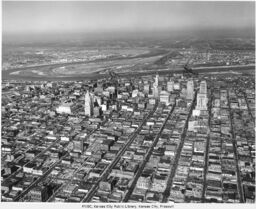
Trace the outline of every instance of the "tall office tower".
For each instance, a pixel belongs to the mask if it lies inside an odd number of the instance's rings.
[[[78,152],[83,153],[84,150],[82,149],[84,149],[83,144],[83,140],[79,139],[81,140],[74,140],[73,143],[73,150],[74,152]]]
[[[207,85],[206,81],[201,81],[200,86],[200,88],[199,93],[202,94],[207,94]]]
[[[157,74],[155,78],[155,85],[158,86],[159,79],[159,75]]]
[[[167,91],[172,92],[174,88],[174,81],[168,81],[167,84]]]
[[[153,94],[155,98],[158,98],[158,83],[159,75],[157,74],[155,78],[155,82],[153,84]]]
[[[91,96],[88,90],[87,93],[85,95],[85,105],[84,107],[85,111],[85,115],[92,116],[93,112],[93,101],[92,94]]]
[[[191,99],[192,100],[193,99],[194,91],[194,84],[193,80],[189,80],[187,83],[187,99]]]
[[[208,101],[207,94],[207,85],[206,81],[202,81],[200,84],[199,94],[198,92],[197,97],[197,104],[196,109],[199,110],[207,110],[207,105]]]
[[[207,110],[207,101],[208,103],[207,95],[205,94],[200,94],[200,92],[197,96],[197,104],[196,109],[199,110]]]
[[[152,92],[153,90],[153,96],[154,98],[158,98],[158,94],[159,96],[158,91],[158,87],[154,86],[153,87]]]

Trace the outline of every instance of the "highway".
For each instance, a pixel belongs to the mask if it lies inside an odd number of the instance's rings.
[[[81,201],[82,202],[90,202],[91,199],[97,190],[98,188],[99,183],[106,180],[109,174],[114,167],[119,161],[121,157],[130,145],[134,140],[137,135],[141,130],[143,125],[145,124],[148,119],[155,111],[158,105],[158,101],[157,101],[153,110],[146,116],[145,117],[140,125],[136,130],[136,131],[132,133],[129,137],[130,138],[123,148],[119,151],[116,157],[108,166],[101,175],[97,182],[93,186],[87,194]]]
[[[182,148],[184,144],[185,139],[187,131],[189,118],[191,117],[193,109],[194,109],[196,102],[197,95],[197,91],[196,90],[193,101],[190,108],[189,113],[186,120],[181,136],[181,140],[176,153],[172,169],[170,175],[168,176],[167,185],[165,191],[163,192],[163,196],[162,203],[166,203],[168,200],[169,195],[170,197],[170,191],[172,186],[173,180],[173,179],[175,175],[179,160],[181,153]]]
[[[240,170],[238,165],[238,161],[237,144],[235,139],[235,135],[233,125],[233,114],[231,109],[229,95],[229,91],[227,91],[227,95],[228,103],[229,114],[231,130],[232,140],[233,148],[235,159],[236,167],[237,183],[238,191],[239,195],[240,203],[244,203],[244,197],[243,192],[241,179],[240,174]]]
[[[122,201],[123,202],[127,202],[129,200],[130,196],[132,193],[134,189],[138,179],[141,175],[146,164],[149,160],[150,156],[151,156],[155,146],[157,145],[159,138],[169,118],[172,114],[176,105],[174,102],[174,106],[173,104],[172,108],[164,122],[160,130],[154,139],[153,143],[150,148],[147,152],[144,159],[137,172],[134,178],[133,179],[130,187],[126,193]]]
[[[204,203],[205,201],[205,193],[207,185],[207,182],[206,177],[208,172],[208,168],[209,152],[210,136],[211,119],[212,113],[211,115],[212,103],[213,95],[211,89],[210,92],[211,90],[210,97],[208,103],[208,112],[209,116],[208,121],[208,129],[206,145],[205,155],[204,166],[203,186],[202,197],[201,202]]]

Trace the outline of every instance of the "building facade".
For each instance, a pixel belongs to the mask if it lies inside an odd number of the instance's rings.
[[[89,117],[93,115],[93,97],[89,92],[88,90],[87,93],[85,95],[85,106],[84,104],[85,115],[89,116]]]

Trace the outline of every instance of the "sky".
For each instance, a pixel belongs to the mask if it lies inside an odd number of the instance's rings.
[[[37,2],[3,1],[2,19],[3,35],[14,34],[34,34],[57,33],[91,33],[96,32],[101,33],[115,31],[128,31],[187,30],[227,29],[239,30],[250,29],[254,31],[255,19],[255,7],[254,2],[176,2],[142,2],[136,2],[132,1],[128,2],[63,2],[58,1],[52,2],[45,2],[35,1]]]

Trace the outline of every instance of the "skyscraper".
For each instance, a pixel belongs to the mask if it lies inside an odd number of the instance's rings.
[[[200,94],[200,92],[197,96],[197,105],[196,109],[199,110],[207,110],[207,101],[208,103],[207,95],[205,94]]]
[[[155,78],[155,83],[154,83],[157,87],[158,85],[159,77],[158,73]]]
[[[207,94],[207,85],[206,81],[201,81],[200,86],[200,88],[199,93],[202,94]]]
[[[155,82],[153,84],[153,94],[155,98],[158,98],[158,83],[159,75],[157,74],[155,78]]]
[[[193,80],[189,80],[187,83],[187,99],[191,99],[192,100],[193,99],[194,91],[194,84]]]
[[[85,105],[84,107],[85,111],[85,115],[90,116],[88,117],[92,116],[93,112],[93,100],[92,96],[89,92],[88,90],[87,93],[85,95]]]
[[[200,86],[199,93],[197,95],[197,105],[196,109],[199,110],[207,110],[207,105],[208,101],[207,94],[207,85],[206,81],[201,81]]]

